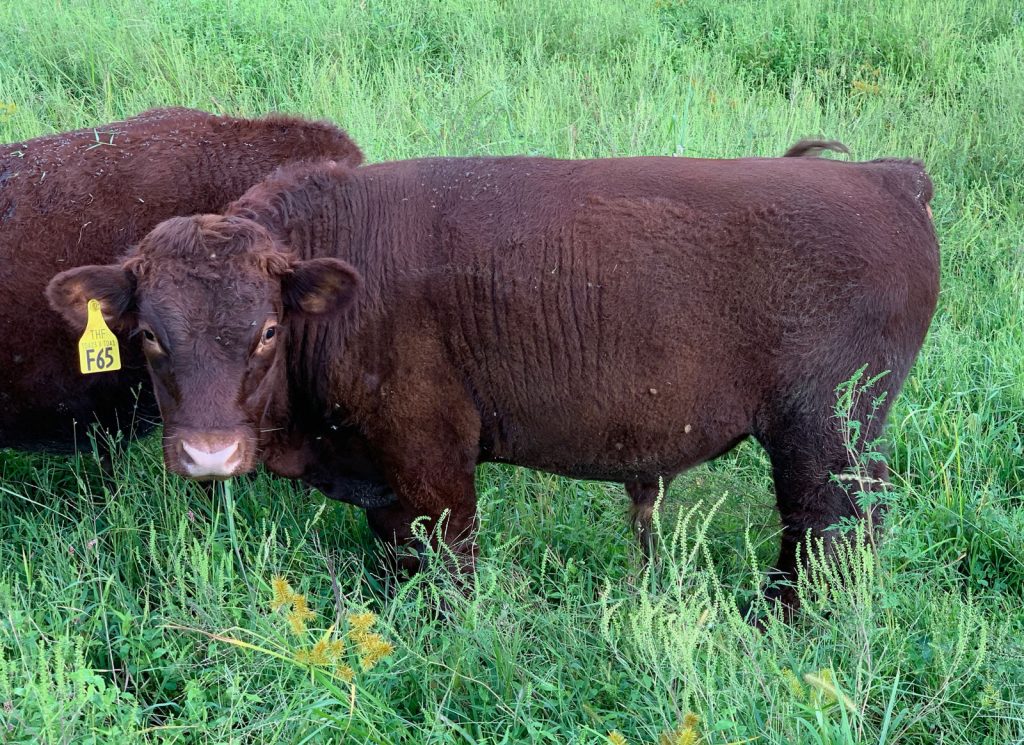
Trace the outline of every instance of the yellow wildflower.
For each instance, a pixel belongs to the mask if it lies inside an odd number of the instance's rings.
[[[335,674],[347,683],[351,683],[355,675],[355,670],[347,664],[340,664],[335,670]]]
[[[300,635],[306,632],[306,623],[315,618],[315,613],[308,608],[306,597],[301,594],[293,594],[292,599],[292,609],[287,616],[288,621],[294,634]]]
[[[619,731],[615,730],[608,733],[607,738],[610,745],[627,745],[627,740]]]
[[[674,731],[670,732],[662,733],[659,739],[659,745],[699,745],[700,741],[700,735],[697,729],[700,720],[698,716],[691,712],[689,712],[684,716],[682,725]]]
[[[273,576],[272,583],[273,597],[270,604],[271,610],[276,611],[285,606],[291,604],[295,594],[289,583],[282,576]]]
[[[335,627],[332,626],[310,650],[301,650],[296,653],[296,660],[305,664],[323,666],[335,664],[344,652],[345,646],[343,639],[331,639]]]
[[[851,84],[851,88],[854,94],[859,94],[876,95],[880,93],[880,88],[879,84],[857,79],[854,79]]]
[[[347,618],[350,629],[350,633],[354,638],[368,633],[377,620],[377,616],[371,612],[362,612],[357,614],[349,614]]]
[[[394,650],[393,644],[386,640],[377,633],[359,635],[356,641],[360,656],[360,666],[364,671],[368,671],[382,659],[391,655]]]

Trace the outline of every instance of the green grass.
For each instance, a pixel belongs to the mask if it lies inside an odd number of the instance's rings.
[[[935,182],[934,214],[943,249],[943,292],[928,342],[890,418],[889,443],[896,487],[878,557],[853,552],[853,576],[826,596],[815,579],[799,621],[755,636],[740,620],[734,604],[750,597],[775,549],[777,527],[765,457],[752,445],[680,477],[667,497],[660,562],[646,575],[626,525],[623,488],[490,465],[479,470],[482,557],[476,590],[463,600],[431,574],[401,585],[380,568],[361,512],[264,475],[235,482],[235,531],[230,531],[222,501],[164,473],[154,440],[136,444],[118,462],[116,487],[107,488],[92,461],[0,454],[0,739],[11,742],[361,742],[438,743],[600,742],[614,729],[633,743],[654,743],[694,711],[703,743],[1021,743],[1024,734],[1024,7],[990,0],[719,2],[715,0],[375,1],[335,4],[316,0],[84,0],[46,3],[12,0],[0,5],[0,142],[99,123],[171,103],[247,115],[275,109],[334,119],[350,131],[372,161],[433,154],[534,153],[569,157],[659,154],[723,157],[779,154],[799,137],[821,135],[845,141],[857,159],[905,155],[924,159]],[[289,660],[300,644],[269,605],[273,574],[286,576],[318,612],[309,639],[351,610],[372,609],[396,652],[349,686]],[[810,685],[802,676],[830,670],[840,696]],[[448,594],[448,614],[436,617],[437,594]],[[284,658],[225,641],[244,640]]]

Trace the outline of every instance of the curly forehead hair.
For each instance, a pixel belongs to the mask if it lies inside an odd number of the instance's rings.
[[[291,271],[291,258],[279,248],[268,231],[256,222],[242,217],[211,214],[171,218],[157,225],[140,243],[126,259],[124,267],[140,279],[154,273],[173,271],[170,267],[185,265],[189,274],[199,276],[210,274],[222,275],[226,269],[255,269],[269,276],[283,276]]]

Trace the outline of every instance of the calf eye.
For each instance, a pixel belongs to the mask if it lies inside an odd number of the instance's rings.
[[[268,319],[264,324],[263,328],[260,334],[258,343],[254,352],[267,353],[274,347],[277,330],[277,324],[274,320]]]
[[[143,348],[149,354],[165,354],[155,334],[148,328],[142,328],[140,330],[144,340]]]

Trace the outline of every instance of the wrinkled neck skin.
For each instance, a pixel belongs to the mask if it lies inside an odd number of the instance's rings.
[[[336,256],[352,263],[364,275],[364,289],[351,308],[337,316],[318,320],[295,318],[287,319],[288,331],[284,350],[287,382],[266,408],[259,426],[261,459],[269,470],[280,476],[303,480],[333,498],[365,507],[388,505],[394,498],[373,458],[372,451],[356,425],[350,406],[354,375],[355,363],[346,353],[346,343],[373,313],[375,292],[366,292],[377,277],[366,277],[353,228],[355,206],[346,188],[346,180],[322,177],[293,184],[288,189],[260,195],[255,188],[228,210],[260,223],[299,260]]]
[[[265,410],[264,419],[259,423],[261,459],[268,470],[280,476],[300,480],[319,490],[329,497],[365,508],[384,507],[396,499],[376,461],[373,452],[347,408],[336,402],[336,397],[326,395],[325,374],[314,384],[315,376],[292,377],[293,371],[306,369],[295,361],[303,359],[302,348],[311,335],[307,332],[294,335],[285,350],[288,374],[287,393],[274,397]]]

